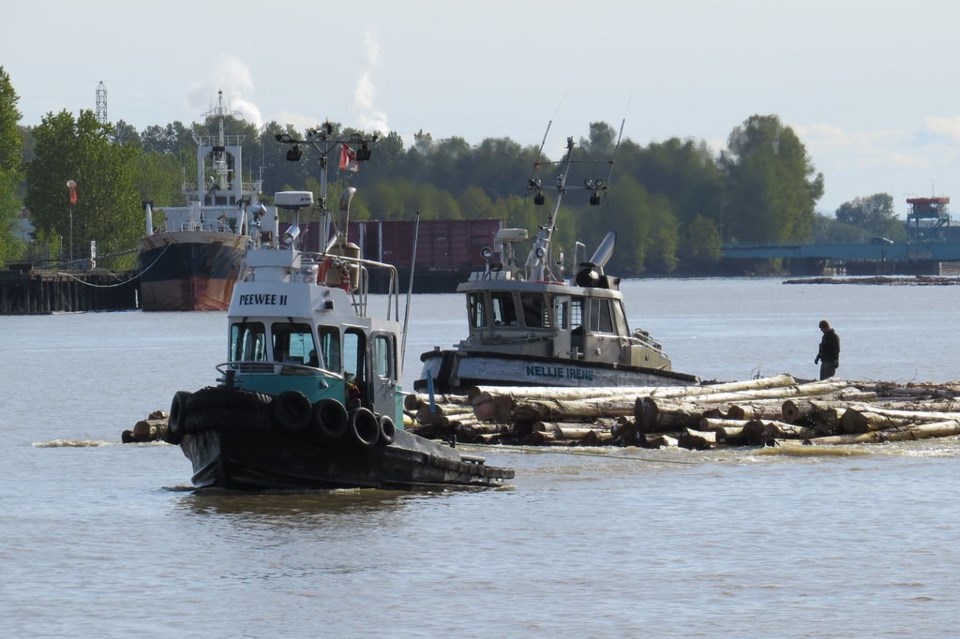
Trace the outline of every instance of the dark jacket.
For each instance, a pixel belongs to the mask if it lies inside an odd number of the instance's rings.
[[[819,359],[831,362],[839,362],[840,346],[840,341],[838,336],[834,329],[829,329],[823,336],[819,346]]]

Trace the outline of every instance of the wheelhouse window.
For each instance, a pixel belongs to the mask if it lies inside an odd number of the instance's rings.
[[[341,372],[341,360],[340,335],[338,327],[324,326],[319,326],[320,351],[324,368],[332,372]]]
[[[590,300],[590,331],[596,333],[613,333],[613,321],[611,313],[609,300],[595,298]]]
[[[374,338],[373,345],[373,355],[374,359],[373,364],[375,370],[375,374],[380,378],[387,379],[395,379],[396,377],[394,364],[395,360],[394,341],[392,337],[388,335],[378,335]]]
[[[306,323],[274,323],[271,329],[273,344],[274,361],[286,363],[317,365],[309,363],[317,361],[317,353],[311,326]]]
[[[362,382],[365,378],[366,374],[366,341],[364,333],[358,329],[349,328],[344,332],[343,345],[343,373],[356,379],[358,383]]]
[[[497,326],[517,326],[517,314],[513,297],[511,293],[491,293],[491,304],[494,321]]]
[[[467,299],[469,319],[471,328],[482,328],[486,327],[488,322],[486,312],[486,306],[483,293],[470,293]]]
[[[569,328],[568,320],[569,321],[570,310],[569,309],[570,305],[569,301],[555,301],[556,326],[561,330]]]
[[[524,320],[525,325],[530,328],[550,328],[550,319],[548,309],[543,295],[535,293],[521,293],[520,297]]]
[[[230,361],[262,362],[267,360],[266,336],[265,327],[262,322],[238,322],[231,325],[230,352]]]
[[[629,326],[626,317],[623,305],[621,301],[613,302],[614,322],[614,326],[615,332],[619,335],[629,335]]]
[[[584,300],[581,298],[574,298],[571,300],[570,315],[570,328],[574,330],[580,329],[581,333],[583,329],[584,313]]]

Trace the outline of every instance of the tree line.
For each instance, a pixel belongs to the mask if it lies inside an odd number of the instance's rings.
[[[570,174],[573,183],[586,178],[613,178],[597,207],[572,192],[564,198],[553,242],[571,254],[576,241],[595,247],[609,230],[617,231],[618,247],[607,268],[622,276],[711,273],[718,267],[723,243],[803,243],[811,241],[862,241],[876,234],[901,240],[902,226],[896,219],[891,195],[875,194],[844,203],[832,217],[815,213],[825,183],[799,137],[775,115],[752,115],[731,130],[726,149],[717,154],[703,141],[677,137],[643,146],[625,138],[618,143],[618,130],[606,122],[590,122],[588,133],[578,141],[575,158],[607,167],[615,155],[612,173]],[[32,258],[43,247],[51,260],[69,254],[64,244],[72,236],[74,252],[85,255],[91,240],[96,240],[99,254],[114,259],[101,265],[116,269],[132,267],[144,224],[142,201],[151,201],[155,207],[186,205],[181,186],[197,172],[194,136],[217,134],[218,120],[149,126],[141,131],[124,122],[100,123],[91,111],[48,113],[36,127],[19,126],[18,97],[5,71],[0,66],[0,263]],[[508,138],[488,138],[473,146],[460,136],[437,140],[421,129],[407,145],[397,132],[381,134],[359,172],[339,172],[332,166],[333,192],[348,185],[359,187],[351,208],[352,219],[409,220],[419,211],[422,219],[503,219],[505,226],[533,229],[546,221],[552,192],[545,188],[547,210],[536,207],[525,185],[539,159],[543,184],[551,184],[551,158],[541,158],[538,146],[524,146]],[[244,181],[262,180],[265,201],[282,189],[320,191],[320,165],[307,151],[300,162],[289,162],[277,136],[304,137],[293,126],[272,122],[260,127],[228,115],[223,126],[228,135],[243,135]],[[31,242],[19,240],[15,231],[23,209],[28,210],[35,231]],[[331,122],[335,136],[365,133]],[[66,180],[77,181],[78,201],[71,205]]]

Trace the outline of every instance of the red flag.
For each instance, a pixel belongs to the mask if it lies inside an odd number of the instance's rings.
[[[77,196],[77,186],[75,180],[68,180],[66,185],[69,191],[69,196],[70,204],[73,205],[77,204],[78,199]]]
[[[356,159],[356,152],[346,144],[342,144],[340,157],[339,168],[341,170],[345,170],[353,172],[357,172],[359,169],[359,164]]]

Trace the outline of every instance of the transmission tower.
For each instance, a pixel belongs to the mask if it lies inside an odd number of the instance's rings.
[[[96,95],[96,118],[99,124],[108,124],[107,105],[107,91],[102,81],[100,81],[97,88]]]

